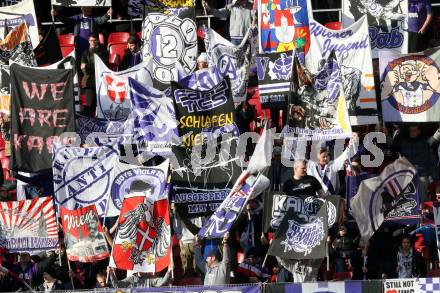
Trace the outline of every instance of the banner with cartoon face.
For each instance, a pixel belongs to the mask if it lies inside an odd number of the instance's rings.
[[[144,84],[151,86],[153,85],[153,80],[150,71],[151,61],[145,61],[135,66],[123,71],[115,72],[109,69],[99,57],[95,54],[95,77],[96,83],[97,107],[97,117],[100,118],[110,120],[126,120],[131,111],[131,103],[129,95],[128,76]]]
[[[436,122],[440,121],[440,103],[438,103],[440,92],[440,81],[438,77],[440,72],[440,52],[438,47],[420,53],[404,55],[400,55],[390,51],[380,52],[381,92],[383,120],[387,122]]]
[[[348,27],[361,18],[366,15],[368,20],[370,40],[373,58],[378,58],[379,51],[383,49],[388,49],[396,51],[398,53],[408,53],[408,0],[342,0],[342,19],[343,27]]]
[[[289,106],[288,119],[288,123],[282,132],[302,140],[326,140],[351,138],[352,132],[343,90],[340,67],[333,53],[322,64],[321,68],[315,74],[311,74],[309,70],[301,65],[297,57],[293,59],[292,82],[294,90]]]
[[[168,160],[157,167],[148,167],[126,164],[119,162],[115,166],[113,183],[111,189],[112,203],[121,209],[118,221],[118,232],[114,241],[109,266],[137,272],[160,272],[170,264],[170,257],[171,231],[168,202],[168,192],[167,183],[169,162]]]
[[[231,82],[232,91],[232,95],[235,103],[239,103],[246,100],[246,90],[248,79],[248,72],[250,64],[250,46],[247,42],[251,32],[250,29],[240,45],[236,46],[225,39],[220,35],[210,28],[205,28],[205,45],[208,58],[208,62],[210,66],[216,66],[223,76],[228,76]]]
[[[312,7],[310,0],[291,0],[275,2],[271,0],[258,0],[258,7],[259,47],[260,53],[267,52],[284,52],[293,50],[295,48],[299,48],[304,49],[307,53],[309,46],[309,19]]]
[[[163,90],[169,86],[170,81],[177,81],[177,71],[181,70],[187,74],[192,73],[196,68],[196,61],[198,52],[197,39],[194,7],[181,9],[178,14],[149,13],[143,22],[142,27],[142,42],[143,40],[142,55],[144,60],[151,58],[152,64],[151,71],[155,82],[154,86],[156,89]]]
[[[293,61],[293,52],[287,52],[285,53],[272,53],[258,54],[256,58],[258,85],[260,100],[262,108],[281,109],[285,109],[287,106],[289,97],[291,90],[291,77]]]
[[[311,44],[309,52],[306,56],[306,61],[307,67],[313,73],[319,71],[321,65],[330,54],[334,50],[341,69],[342,83],[351,125],[376,124],[378,120],[377,115],[377,105],[370,44],[368,29],[368,25],[366,15],[346,29],[335,31],[327,28],[315,21],[310,22],[310,39]]]
[[[5,28],[6,27],[10,30],[18,26],[23,23],[26,23],[29,33],[33,48],[37,47],[40,41],[38,31],[38,24],[33,0],[23,0],[16,4],[8,6],[0,7],[0,36],[3,36]]]

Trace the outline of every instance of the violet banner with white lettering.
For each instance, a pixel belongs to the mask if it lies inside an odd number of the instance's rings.
[[[363,0],[359,1],[347,0],[342,0],[342,23],[345,28],[351,25],[365,15],[367,16],[373,58],[378,58],[378,52],[383,49],[388,49],[393,50],[399,53],[407,53],[408,49],[408,0],[379,0],[371,1]]]
[[[56,217],[52,197],[41,197],[30,200],[0,202],[0,247],[5,248],[11,253],[20,252],[29,252],[34,253],[51,249],[55,249],[58,239],[58,233]]]
[[[335,31],[327,28],[315,21],[310,21],[310,32],[311,44],[309,52],[306,56],[306,60],[307,68],[313,73],[317,72],[330,54],[334,50],[340,66],[343,88],[351,125],[375,124],[378,120],[376,96],[368,28],[367,18],[364,16],[349,27],[342,30]]]
[[[94,262],[109,257],[109,252],[104,234],[99,219],[96,207],[93,205],[74,210],[70,210],[63,207],[60,210],[61,222],[65,236],[64,240],[65,242],[68,259],[71,261],[90,262]]]

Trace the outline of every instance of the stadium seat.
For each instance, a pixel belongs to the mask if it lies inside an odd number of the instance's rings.
[[[117,43],[109,46],[109,54],[115,54],[119,55],[119,61],[122,61],[122,59],[125,53],[125,49],[127,48],[127,43]]]
[[[109,68],[114,71],[118,71],[118,67],[120,63],[120,61],[122,57],[118,56],[120,55],[116,53],[110,53],[108,62],[109,64]]]
[[[121,43],[125,43],[127,42],[130,35],[128,32],[114,32],[110,34],[108,38],[108,47],[109,47],[114,44]]]
[[[66,45],[70,45],[73,46],[74,44],[74,35],[72,34],[64,34],[62,35],[58,35],[58,39],[60,44],[60,46]]]
[[[342,22],[336,21],[334,22],[329,22],[325,24],[325,27],[329,29],[336,30],[341,30],[342,28]]]
[[[142,41],[142,32],[138,32],[136,33],[140,41],[141,39]]]
[[[99,43],[103,45],[104,45],[105,41],[104,35],[101,33],[99,33]]]
[[[70,54],[74,49],[75,47],[72,45],[62,45],[60,46],[63,58]]]

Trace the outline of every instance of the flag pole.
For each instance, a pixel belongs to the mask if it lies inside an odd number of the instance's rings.
[[[71,266],[68,258],[67,253],[66,237],[65,237],[66,235],[63,229],[64,239],[64,244],[66,253],[67,263],[69,271],[69,276],[71,281],[72,289],[75,290],[73,278],[70,272],[71,272]],[[57,214],[57,209],[55,209],[56,219],[58,227],[62,227],[59,222],[59,220]],[[60,251],[59,258],[60,264],[60,268],[62,265],[62,249]]]
[[[54,24],[55,20],[55,19],[54,15],[51,15],[52,21],[52,26]],[[54,7],[52,3],[51,6],[51,10],[54,10]]]

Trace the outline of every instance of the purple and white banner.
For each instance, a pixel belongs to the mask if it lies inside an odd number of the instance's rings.
[[[135,288],[135,292],[146,292],[151,293],[155,292],[178,293],[193,293],[197,292],[216,293],[261,293],[261,285],[257,284],[253,285],[240,285],[229,285],[207,286],[200,286],[178,287],[174,287],[152,288]]]

